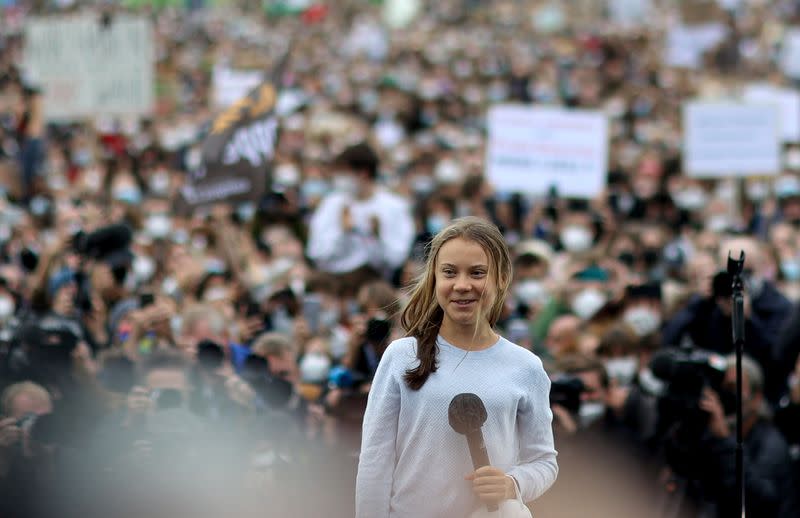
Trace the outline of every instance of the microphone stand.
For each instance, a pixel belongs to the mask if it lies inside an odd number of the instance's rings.
[[[727,269],[732,281],[732,336],[735,348],[736,362],[736,444],[735,457],[737,506],[740,512],[740,516],[745,517],[744,465],[743,450],[743,426],[742,403],[742,358],[745,339],[744,305],[743,284],[741,276],[746,254],[742,251],[738,260],[733,259],[729,252]]]

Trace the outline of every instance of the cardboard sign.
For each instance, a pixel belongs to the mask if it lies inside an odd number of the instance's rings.
[[[689,102],[684,107],[683,113],[684,151],[684,170],[688,176],[706,178],[776,175],[781,171],[780,115],[777,106],[740,103]]]
[[[99,17],[91,14],[28,19],[24,32],[25,44],[23,62],[23,70],[29,81],[43,90],[44,113],[47,120],[66,121],[101,115],[148,115],[154,107],[154,36],[150,21],[146,17],[123,14],[116,14],[107,26],[100,23]]]
[[[561,196],[579,198],[593,198],[603,190],[606,184],[608,153],[608,123],[606,115],[601,112],[585,110],[572,110],[512,105],[499,105],[491,109],[488,114],[489,138],[486,163],[488,180],[498,191],[544,194],[554,185]]]

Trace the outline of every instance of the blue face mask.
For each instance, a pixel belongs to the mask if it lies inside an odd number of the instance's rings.
[[[447,218],[441,215],[433,214],[427,217],[426,224],[426,229],[429,233],[434,234],[438,234],[441,230],[445,228],[447,224]]]
[[[132,205],[136,205],[141,203],[141,192],[138,188],[134,187],[124,187],[119,189],[115,190],[114,195],[114,199],[121,202]]]
[[[787,281],[794,282],[800,280],[800,262],[793,260],[786,260],[781,262],[780,268],[783,276]]]
[[[74,154],[73,159],[76,165],[82,167],[86,167],[92,164],[92,155],[90,150],[86,149],[78,149]]]
[[[315,180],[309,180],[303,183],[301,187],[301,192],[304,197],[307,198],[321,197],[322,196],[329,191],[330,187],[326,181],[319,179]]]

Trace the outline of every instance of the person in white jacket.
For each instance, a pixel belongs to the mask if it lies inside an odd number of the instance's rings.
[[[394,341],[383,354],[373,382],[364,419],[356,492],[356,518],[465,518],[480,507],[516,497],[517,484],[523,501],[530,502],[542,495],[555,481],[558,471],[549,402],[550,381],[538,356],[498,335],[493,329],[502,311],[512,278],[512,265],[507,245],[496,226],[477,217],[457,219],[434,237],[424,273],[413,290],[401,318],[407,337]],[[484,402],[488,415],[482,429],[490,464],[474,471],[466,438],[449,426],[448,409],[452,398],[461,393],[475,393]]]
[[[379,162],[377,155],[367,144],[358,144],[345,150],[336,161],[340,169],[334,179],[334,191],[323,199],[311,218],[307,248],[307,255],[321,271],[341,276],[360,271],[371,271],[377,276],[388,278],[404,264],[409,255],[415,234],[414,222],[409,202],[402,197],[379,185],[377,181]]]

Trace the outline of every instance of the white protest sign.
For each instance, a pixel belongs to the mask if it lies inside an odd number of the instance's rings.
[[[608,7],[609,18],[616,24],[628,28],[640,26],[646,24],[654,12],[653,0],[609,0]]]
[[[572,110],[511,105],[499,105],[490,109],[488,116],[489,141],[487,151],[487,179],[499,191],[544,194],[554,185],[561,196],[579,198],[592,198],[599,194],[606,185],[608,154],[608,117],[600,111]]]
[[[690,102],[685,105],[683,112],[684,150],[684,169],[689,176],[714,178],[721,177],[767,175],[779,174],[781,167],[780,115],[777,106],[764,105],[704,102]]]
[[[795,27],[787,30],[783,36],[780,60],[781,70],[789,77],[795,79],[800,79],[800,28]]]
[[[727,33],[725,26],[718,23],[689,26],[679,24],[669,29],[666,38],[664,53],[663,57],[665,64],[669,66],[696,69],[701,67],[704,53],[713,48],[723,40]]]
[[[154,105],[154,38],[151,23],[144,17],[120,14],[113,16],[110,26],[102,26],[97,15],[84,15],[32,18],[26,23],[23,69],[28,80],[43,89],[45,117],[50,120],[66,120],[103,115],[142,115],[150,113]]]
[[[212,76],[213,104],[215,109],[223,109],[230,106],[244,97],[251,91],[262,83],[264,79],[264,72],[257,70],[240,70],[219,66],[214,68]]]
[[[800,142],[800,92],[787,88],[781,88],[767,84],[752,84],[746,86],[743,92],[743,99],[748,103],[764,105],[768,104],[777,106],[780,112],[781,130],[781,139],[786,142]]]

